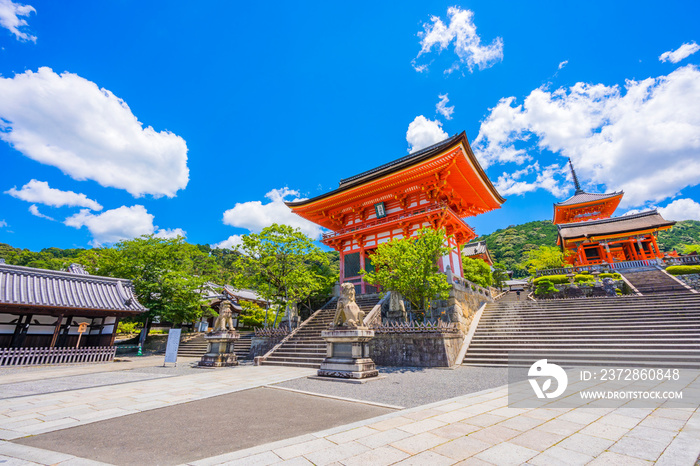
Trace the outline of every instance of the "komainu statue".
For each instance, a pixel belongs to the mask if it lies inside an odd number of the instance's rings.
[[[338,301],[335,316],[333,322],[333,327],[360,328],[364,328],[364,322],[365,312],[363,312],[355,302],[355,288],[353,284],[349,283],[343,283],[341,286],[341,295]]]
[[[227,326],[231,330],[235,330],[233,323],[232,316],[232,310],[231,305],[228,301],[223,301],[219,306],[219,315],[216,320],[214,326],[214,332],[223,331],[227,331]]]

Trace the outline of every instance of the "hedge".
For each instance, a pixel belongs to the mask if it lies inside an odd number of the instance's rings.
[[[666,272],[672,275],[698,274],[700,274],[700,265],[682,265],[678,266],[670,266],[666,268]]]
[[[570,282],[566,275],[545,275],[547,276],[542,276],[534,279],[532,284],[536,285],[543,280],[549,281],[554,284],[562,284]]]
[[[586,274],[576,274],[574,278],[574,282],[578,283],[580,282],[584,282],[595,281],[595,280],[594,276]]]

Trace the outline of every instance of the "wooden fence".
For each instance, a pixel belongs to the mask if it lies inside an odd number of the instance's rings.
[[[21,365],[59,364],[76,363],[107,362],[113,360],[116,350],[115,346],[107,347],[85,347],[77,348],[61,347],[0,348],[0,366]]]

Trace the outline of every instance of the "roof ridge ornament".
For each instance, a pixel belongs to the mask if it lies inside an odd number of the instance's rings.
[[[568,158],[568,161],[572,175],[576,189],[575,194],[581,194],[585,191],[582,190],[576,174],[572,163],[571,158]]]

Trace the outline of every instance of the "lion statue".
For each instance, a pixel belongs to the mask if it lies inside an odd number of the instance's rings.
[[[214,326],[214,332],[221,331],[227,331],[227,327],[234,331],[234,327],[232,317],[232,310],[230,302],[224,301],[219,306],[219,315],[216,320]]]
[[[335,316],[333,322],[333,327],[360,328],[364,328],[364,322],[365,312],[363,312],[355,302],[355,288],[353,284],[349,283],[345,283],[341,285],[341,295],[338,301]]]

